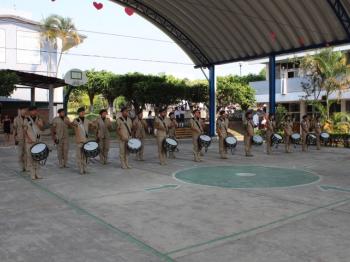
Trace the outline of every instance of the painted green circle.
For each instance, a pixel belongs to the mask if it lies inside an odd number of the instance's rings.
[[[180,171],[175,174],[175,178],[184,182],[202,185],[230,188],[265,188],[284,187],[288,187],[308,184],[319,180],[319,176],[318,176],[306,171],[294,169],[289,169],[273,167],[255,166],[215,166],[211,167],[198,167]]]

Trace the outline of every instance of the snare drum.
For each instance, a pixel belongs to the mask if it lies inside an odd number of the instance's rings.
[[[293,144],[299,144],[301,140],[301,135],[298,133],[293,133],[291,136],[291,140]]]
[[[178,142],[173,138],[166,138],[163,143],[163,145],[164,149],[168,152],[172,152],[176,151],[178,144]]]
[[[271,137],[272,144],[278,144],[282,143],[283,138],[279,134],[275,133],[277,134],[273,134]]]
[[[129,139],[127,145],[128,151],[132,154],[136,153],[135,154],[139,152],[142,146],[142,143],[140,139],[132,138],[133,139]]]
[[[323,131],[320,135],[320,139],[323,143],[327,143],[329,141],[330,135],[328,133],[324,132]]]
[[[44,161],[47,159],[49,154],[49,150],[48,146],[44,143],[35,143],[30,149],[31,155],[33,160],[39,162]]]
[[[263,138],[259,135],[254,135],[252,139],[254,145],[262,145],[263,143]]]
[[[317,140],[317,138],[315,134],[311,133],[310,133],[308,134],[307,135],[306,140],[308,145],[315,145]]]
[[[212,141],[211,137],[210,137],[206,135],[200,135],[198,139],[198,143],[200,147],[201,148],[205,148],[206,153],[208,148],[211,144],[211,140]]]
[[[100,149],[98,143],[95,141],[89,141],[85,143],[84,142],[82,149],[84,154],[86,158],[94,158],[98,156],[100,152]]]
[[[224,143],[225,141],[225,146],[230,149],[235,148],[237,145],[237,139],[233,136],[229,136],[225,138]]]

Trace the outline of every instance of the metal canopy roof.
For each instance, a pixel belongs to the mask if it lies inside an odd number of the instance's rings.
[[[350,0],[111,0],[124,6],[132,7],[140,15],[158,27],[177,43],[187,54],[198,67],[206,67],[210,65],[249,60],[265,57],[273,54],[277,55],[328,46],[350,43]]]
[[[19,84],[18,82],[17,85],[22,85],[28,87],[40,88],[45,89],[49,89],[50,84],[51,86],[52,84],[53,88],[61,87],[66,85],[64,80],[58,78],[52,77],[31,73],[14,70],[6,69],[4,70],[0,70],[0,71],[11,72],[9,73],[14,73],[18,76],[19,80]]]

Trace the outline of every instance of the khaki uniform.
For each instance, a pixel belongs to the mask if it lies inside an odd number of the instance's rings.
[[[201,147],[199,143],[199,137],[204,133],[203,126],[204,125],[202,119],[200,119],[192,118],[191,121],[192,136],[193,148],[194,160],[195,162],[199,162],[201,161],[200,157],[202,148]]]
[[[156,117],[158,118],[155,118],[155,128],[157,129],[157,133],[156,137],[157,141],[159,158],[161,166],[166,164],[167,153],[163,145],[164,141],[169,134],[169,129],[170,121],[169,119],[165,117],[164,119],[160,117]]]
[[[225,145],[225,139],[228,135],[228,129],[229,121],[227,118],[223,119],[224,118],[220,117],[217,119],[217,123],[216,125],[217,131],[219,138],[219,151],[221,158],[226,159],[227,157],[227,148]]]
[[[100,155],[100,160],[102,164],[107,164],[110,145],[110,135],[109,130],[110,130],[112,126],[111,122],[109,118],[102,119],[101,115],[96,119],[95,123],[96,129],[96,137],[98,141],[99,145],[100,152],[99,157]]]
[[[123,169],[130,168],[129,164],[128,163],[128,151],[127,146],[128,140],[132,138],[131,129],[132,131],[132,122],[130,118],[128,116],[126,119],[123,117],[119,117],[117,120],[117,131],[119,138],[120,158],[121,166]]]
[[[291,136],[293,132],[293,122],[291,121],[286,121],[283,126],[284,132],[285,150],[286,153],[290,153],[292,152],[291,147]]]
[[[169,137],[175,139],[176,139],[176,128],[178,127],[178,123],[177,123],[176,119],[172,119],[174,120],[170,120],[169,131]],[[169,158],[175,159],[176,157],[175,158],[175,153],[173,152],[169,152]]]
[[[88,141],[89,127],[93,124],[86,118],[85,117],[83,122],[81,118],[76,118],[73,122],[74,129],[75,133],[75,138],[77,146],[76,151],[76,157],[77,165],[81,174],[82,174],[86,173],[87,161],[87,160],[83,151],[83,147],[84,143]]]
[[[274,133],[275,128],[276,126],[275,121],[270,121],[272,120],[267,119],[266,124],[266,144],[267,154],[271,154],[272,150],[272,140],[271,138]]]
[[[322,129],[321,123],[316,121],[315,123],[315,127],[316,141],[317,150],[320,150],[321,148],[320,133],[321,135]]]
[[[24,127],[25,117],[19,116],[17,116],[14,120],[13,128],[14,130],[14,138],[17,143],[18,143],[17,147],[18,155],[18,162],[20,166],[22,171],[25,171],[27,168],[27,159],[26,148],[24,131]]]
[[[70,121],[68,117],[60,118],[62,117],[55,117],[53,120],[52,124],[53,138],[58,141],[57,148],[57,154],[59,162],[59,166],[62,167],[66,167],[67,165],[68,160],[69,144],[69,136],[68,129],[70,125]]]
[[[309,121],[307,120],[302,120],[301,125],[302,141],[302,150],[303,152],[307,151],[308,147],[307,142],[307,136],[309,132],[310,126]]]
[[[252,139],[254,135],[254,124],[252,120],[247,120],[246,124],[245,125],[244,142],[245,146],[245,150],[246,156],[252,156],[251,151],[252,143]]]
[[[146,132],[145,129],[147,128],[147,124],[145,120],[143,119],[140,120],[138,117],[133,121],[133,136],[141,141],[141,146],[140,151],[136,154],[137,159],[143,161],[144,159],[144,155],[143,157],[144,151],[144,140],[146,136]]]
[[[38,170],[40,166],[38,161],[34,161],[32,158],[31,152],[30,150],[32,146],[36,143],[40,142],[41,130],[43,126],[43,124],[42,120],[38,117],[36,117],[34,121],[34,119],[30,117],[26,117],[24,121],[24,127],[25,141],[26,147],[27,161],[27,165],[30,171],[31,177],[33,179],[38,178]]]

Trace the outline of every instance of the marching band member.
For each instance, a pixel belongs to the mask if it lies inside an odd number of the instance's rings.
[[[21,168],[21,171],[25,172],[27,168],[27,160],[26,147],[24,129],[24,124],[26,116],[28,111],[28,107],[26,106],[21,106],[19,109],[19,114],[14,120],[13,128],[15,145],[16,144],[17,145],[18,157],[18,161]]]
[[[166,117],[166,108],[164,108],[159,110],[159,115],[155,120],[155,127],[157,130],[156,138],[157,138],[158,151],[160,163],[160,165],[166,165],[167,152],[164,148],[163,144],[164,140],[169,134],[169,125],[170,125],[169,121]]]
[[[291,138],[293,131],[293,121],[292,121],[290,116],[286,114],[285,119],[283,126],[284,133],[285,151],[286,153],[290,153],[292,152],[291,147]]]
[[[219,117],[218,117],[216,126],[218,135],[219,137],[219,153],[221,158],[223,159],[227,159],[227,149],[225,145],[225,139],[228,135],[228,129],[229,121],[227,117],[226,118],[226,114],[225,110],[221,110],[219,113]]]
[[[322,131],[322,127],[321,120],[320,116],[317,116],[315,120],[314,126],[315,130],[316,138],[316,142],[317,150],[320,150],[321,149],[320,136]]]
[[[119,146],[120,152],[119,150],[121,164],[121,168],[124,169],[130,169],[131,167],[128,162],[128,155],[129,155],[127,146],[128,140],[132,138],[132,134],[131,132],[132,126],[132,122],[130,118],[129,116],[128,118],[129,112],[127,107],[123,107],[121,108],[121,112],[122,116],[117,119],[117,132],[119,139]]]
[[[83,146],[88,140],[89,132],[89,128],[93,127],[92,126],[92,122],[86,118],[85,117],[85,109],[84,107],[80,107],[77,112],[79,117],[75,119],[72,124],[74,128],[75,134],[75,138],[77,146],[76,149],[76,157],[77,165],[79,169],[81,175],[82,175],[86,174],[87,160],[83,151]]]
[[[201,149],[201,145],[199,143],[199,138],[204,132],[204,123],[200,117],[201,113],[199,109],[195,109],[193,112],[194,117],[191,120],[192,139],[193,147],[194,161],[196,162],[200,162],[202,161],[200,157],[202,148]]]
[[[307,141],[307,136],[309,132],[310,126],[310,125],[307,114],[306,116],[305,114],[301,123],[302,142],[302,151],[305,152],[306,152],[308,148]]]
[[[30,106],[28,112],[29,110],[29,116],[26,117],[23,124],[24,128],[25,142],[26,146],[27,162],[28,167],[30,171],[31,177],[32,180],[39,179],[43,178],[42,177],[38,175],[39,164],[38,162],[33,160],[31,153],[31,147],[36,143],[40,142],[41,131],[43,130],[43,126],[44,126],[43,122],[38,116],[38,114],[37,107],[33,106]]]
[[[174,112],[170,112],[169,115],[170,120],[169,131],[169,137],[175,139],[176,139],[176,129],[178,126],[178,124],[176,120]],[[176,159],[174,151],[170,151],[169,154],[169,158]]]
[[[107,164],[110,145],[110,135],[109,131],[110,131],[112,127],[110,119],[106,117],[108,114],[106,109],[102,109],[99,113],[99,117],[95,120],[96,132],[96,139],[99,145],[100,152],[99,157],[100,155],[100,161],[103,165]]]
[[[53,119],[52,124],[51,132],[53,141],[56,144],[57,148],[57,155],[59,163],[59,168],[67,167],[68,158],[69,146],[69,136],[68,129],[71,125],[69,118],[65,116],[65,114],[64,109],[60,109],[56,112],[58,112],[58,116]]]
[[[272,152],[272,135],[273,135],[275,131],[276,125],[275,121],[274,116],[273,114],[269,114],[267,118],[266,125],[266,140],[267,154],[271,154]]]
[[[143,112],[141,108],[137,113],[137,117],[134,119],[132,128],[133,132],[133,136],[141,141],[141,146],[140,150],[137,154],[136,156],[139,161],[144,161],[144,140],[146,136],[146,130],[148,126],[147,122],[143,119]]]
[[[249,111],[246,113],[245,128],[244,139],[245,149],[245,153],[247,157],[252,157],[251,151],[252,143],[252,139],[254,135],[254,124],[252,120],[252,113],[253,112]]]

